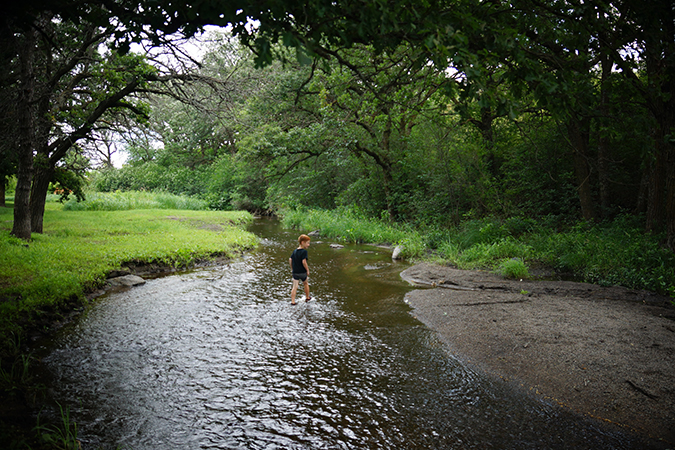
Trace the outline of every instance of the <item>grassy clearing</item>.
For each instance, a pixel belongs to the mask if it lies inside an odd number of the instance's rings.
[[[242,229],[252,218],[247,212],[229,212],[174,210],[86,211],[63,211],[60,204],[48,203],[44,223],[44,234],[33,234],[33,240],[28,243],[10,236],[13,213],[11,207],[0,209],[0,350],[16,347],[15,340],[24,334],[25,328],[40,322],[41,317],[57,311],[69,302],[81,303],[86,292],[103,284],[107,273],[120,267],[124,262],[154,263],[177,267],[188,266],[196,261],[216,255],[233,256],[255,245],[258,238]]]
[[[414,260],[427,260],[464,269],[479,269],[496,271],[506,277],[528,278],[532,267],[545,266],[578,280],[603,285],[618,285],[636,289],[644,289],[675,297],[675,255],[658,244],[664,236],[645,234],[634,218],[619,218],[611,223],[593,224],[582,222],[563,231],[558,231],[542,222],[524,218],[470,220],[451,230],[432,229],[416,230],[367,219],[357,212],[347,209],[335,211],[284,211],[282,220],[286,226],[308,231],[318,229],[326,237],[341,238],[348,242],[390,243],[404,245],[403,257]]]

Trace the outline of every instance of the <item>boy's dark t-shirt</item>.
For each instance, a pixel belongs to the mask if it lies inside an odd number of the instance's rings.
[[[291,255],[292,263],[292,273],[302,274],[307,272],[302,262],[304,259],[308,259],[308,251],[305,249],[295,249]]]

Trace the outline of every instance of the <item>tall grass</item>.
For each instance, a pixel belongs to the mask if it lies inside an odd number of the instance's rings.
[[[78,437],[78,429],[77,424],[71,417],[69,407],[63,407],[57,402],[60,414],[60,422],[52,424],[42,424],[38,415],[38,423],[35,430],[39,438],[39,442],[49,448],[61,450],[80,450],[82,447]]]
[[[382,221],[369,220],[357,210],[349,208],[341,208],[335,211],[319,210],[286,210],[281,213],[283,225],[288,228],[296,228],[308,232],[315,230],[320,230],[321,235],[327,237],[353,243],[370,243],[396,245],[403,244],[404,248],[403,256],[409,258],[421,256],[420,252],[424,251],[420,234],[411,229],[406,229],[402,226],[397,227]]]
[[[62,211],[59,204],[49,203],[45,213],[44,234],[34,234],[31,241],[27,242],[11,237],[12,208],[0,208],[0,312],[0,351],[11,343],[11,336],[20,334],[41,316],[58,309],[69,301],[81,302],[85,292],[101,285],[109,271],[120,268],[124,262],[156,263],[173,266],[185,266],[214,255],[232,256],[257,244],[257,238],[244,230],[242,226],[251,220],[251,214],[244,212],[169,210],[95,211]]]
[[[206,201],[201,200],[191,197],[158,192],[147,192],[135,191],[119,192],[108,193],[95,192],[87,193],[85,201],[78,202],[74,198],[64,203],[64,210],[73,211],[112,211],[142,209],[167,209],[190,210],[205,210],[209,209]]]
[[[542,222],[524,218],[470,220],[453,229],[415,229],[394,226],[377,220],[370,220],[349,209],[333,211],[308,210],[284,212],[284,222],[286,226],[307,230],[319,229],[326,237],[341,238],[349,242],[393,243],[404,245],[404,257],[420,260],[428,260],[461,268],[493,270],[506,276],[528,277],[530,272],[529,268],[543,266],[581,281],[604,285],[619,285],[631,288],[649,290],[675,297],[675,254],[659,245],[663,236],[645,233],[632,217],[620,217],[612,222],[600,224],[579,223],[563,231],[557,231]]]

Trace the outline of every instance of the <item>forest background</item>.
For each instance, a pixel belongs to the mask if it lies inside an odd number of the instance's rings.
[[[51,191],[84,200],[94,209],[96,192],[159,191],[196,197],[214,209],[319,217],[318,210],[413,231],[416,237],[407,241],[408,257],[435,254],[456,264],[466,252],[495,253],[501,260],[526,259],[587,281],[628,286],[673,294],[673,252],[675,245],[674,79],[675,11],[665,2],[505,2],[308,2],[301,4],[240,2],[219,10],[210,2],[178,6],[169,2],[55,2],[48,8],[34,0],[3,18],[2,131],[0,174],[14,196],[13,236],[25,239],[42,232],[46,197]],[[195,57],[181,44],[209,23],[229,28],[201,35],[203,47]],[[123,152],[127,158],[123,168],[113,167],[114,156]]]

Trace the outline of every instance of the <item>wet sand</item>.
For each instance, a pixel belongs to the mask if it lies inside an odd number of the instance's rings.
[[[644,291],[563,281],[506,280],[493,273],[478,271],[465,271],[429,264],[417,264],[401,273],[404,279],[421,287],[405,296],[413,315],[436,332],[452,354],[469,364],[544,399],[579,413],[617,424],[639,434],[660,440],[668,447],[675,447],[675,311],[668,298]]]

